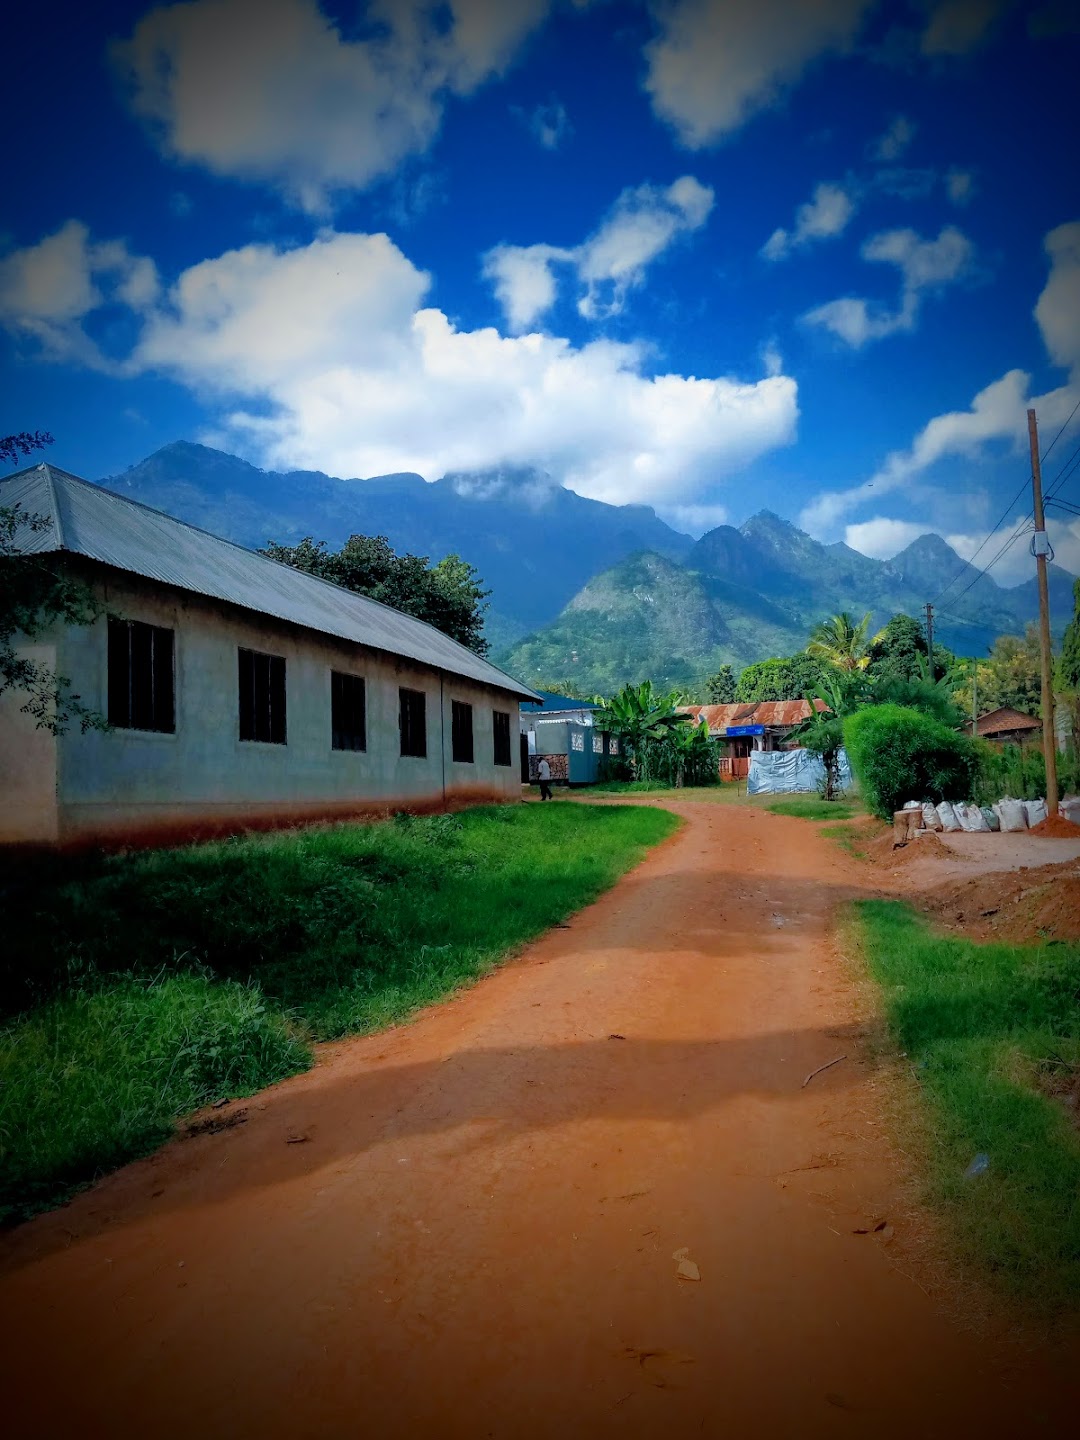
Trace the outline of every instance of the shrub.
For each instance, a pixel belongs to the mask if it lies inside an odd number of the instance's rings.
[[[970,799],[979,769],[979,751],[971,739],[921,713],[894,705],[866,706],[844,721],[845,749],[868,808],[881,818],[887,819],[909,799]]]

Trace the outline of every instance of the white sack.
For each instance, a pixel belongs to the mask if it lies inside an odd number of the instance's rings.
[[[981,811],[987,823],[988,830],[996,832],[1000,830],[1000,820],[994,809],[988,806],[982,806]]]
[[[924,827],[929,830],[936,831],[942,830],[943,826],[936,807],[932,803],[926,802],[922,807]]]
[[[952,805],[947,801],[941,801],[936,808],[942,829],[946,832],[956,832],[962,828]]]
[[[1035,800],[1027,800],[1023,802],[1029,828],[1038,824],[1047,817],[1048,812],[1044,798]]]
[[[989,828],[978,806],[954,802],[954,810],[963,830],[967,832],[977,832],[984,831]]]
[[[1027,818],[1023,802],[1018,800],[1004,798],[994,807],[998,815],[1002,831],[1009,832],[1021,831],[1027,829]]]

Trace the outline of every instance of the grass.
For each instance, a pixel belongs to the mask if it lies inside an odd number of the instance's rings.
[[[310,1064],[310,1042],[390,1025],[487,972],[515,949],[595,898],[680,823],[664,810],[624,806],[532,805],[477,808],[459,815],[283,832],[167,851],[39,862],[4,876],[5,947],[0,965],[0,1011],[9,1018],[0,1035],[0,1216],[18,1217],[62,1197],[77,1185],[143,1151],[170,1132],[178,1116],[221,1097],[250,1092]]]
[[[928,1196],[946,1213],[959,1255],[986,1268],[1004,1290],[1051,1309],[1080,1301],[1080,1141],[1074,1113],[1052,1096],[1069,1091],[1080,1099],[1080,947],[1060,945],[1018,946],[979,943],[936,933],[908,907],[897,902],[865,901],[854,907],[861,949],[882,990],[891,1038],[911,1064],[925,1098],[925,1112],[916,1119],[926,1160]],[[988,1160],[984,1173],[970,1173],[969,1168],[980,1154]]]
[[[849,820],[859,812],[859,807],[851,801],[835,800],[829,802],[813,795],[768,801],[764,807],[770,813],[797,818],[812,820]]]
[[[867,852],[859,847],[859,842],[868,838],[865,833],[860,831],[856,826],[849,824],[837,824],[823,826],[820,833],[827,838],[834,840],[846,853],[857,859],[863,859],[867,858]]]
[[[584,796],[601,795],[618,795],[629,799],[639,794],[653,798],[679,800],[702,800],[723,803],[732,803],[746,799],[744,785],[728,782],[720,782],[713,785],[673,787],[658,781],[607,781],[590,785],[581,792]]]

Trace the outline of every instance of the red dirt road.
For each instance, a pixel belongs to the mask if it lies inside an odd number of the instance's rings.
[[[688,824],[602,900],[472,990],[392,1033],[330,1047],[315,1070],[245,1103],[247,1123],[173,1144],[0,1243],[0,1366],[7,1434],[43,1437],[336,1437],[851,1436],[1008,1436],[1071,1432],[1080,1390],[1065,1384],[1065,1356],[1034,1356],[958,1330],[918,1263],[899,1167],[884,1137],[878,1078],[864,1055],[856,999],[827,934],[832,907],[861,883],[844,856],[805,823],[732,806],[684,804]],[[678,1279],[676,1252],[686,1252],[701,1280]],[[844,1053],[848,1058],[801,1087],[806,1073]],[[896,1235],[855,1233],[888,1218]]]

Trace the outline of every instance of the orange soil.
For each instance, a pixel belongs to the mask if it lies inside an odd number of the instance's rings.
[[[957,1303],[919,1262],[925,1222],[906,1200],[904,1170],[884,1139],[880,1075],[869,1061],[857,994],[827,935],[831,911],[868,874],[804,822],[743,808],[672,804],[690,823],[601,900],[472,990],[392,1032],[325,1048],[316,1069],[242,1104],[247,1123],[200,1130],[5,1238],[0,1251],[0,1310],[9,1318],[0,1357],[5,1419],[11,1435],[298,1440],[332,1437],[726,1437],[994,1437],[1070,1430],[1078,1395],[1076,1352],[1020,1350],[1005,1339],[964,1333],[949,1317]]]
[[[1053,816],[1048,816],[1042,821],[1030,828],[1030,833],[1037,835],[1065,838],[1080,838],[1080,827],[1060,814]]]
[[[925,897],[924,908],[946,925],[979,938],[993,937],[1018,942],[1032,942],[1045,938],[1064,940],[1080,940],[1080,863],[1075,861],[1002,873],[982,874],[934,888]]]

